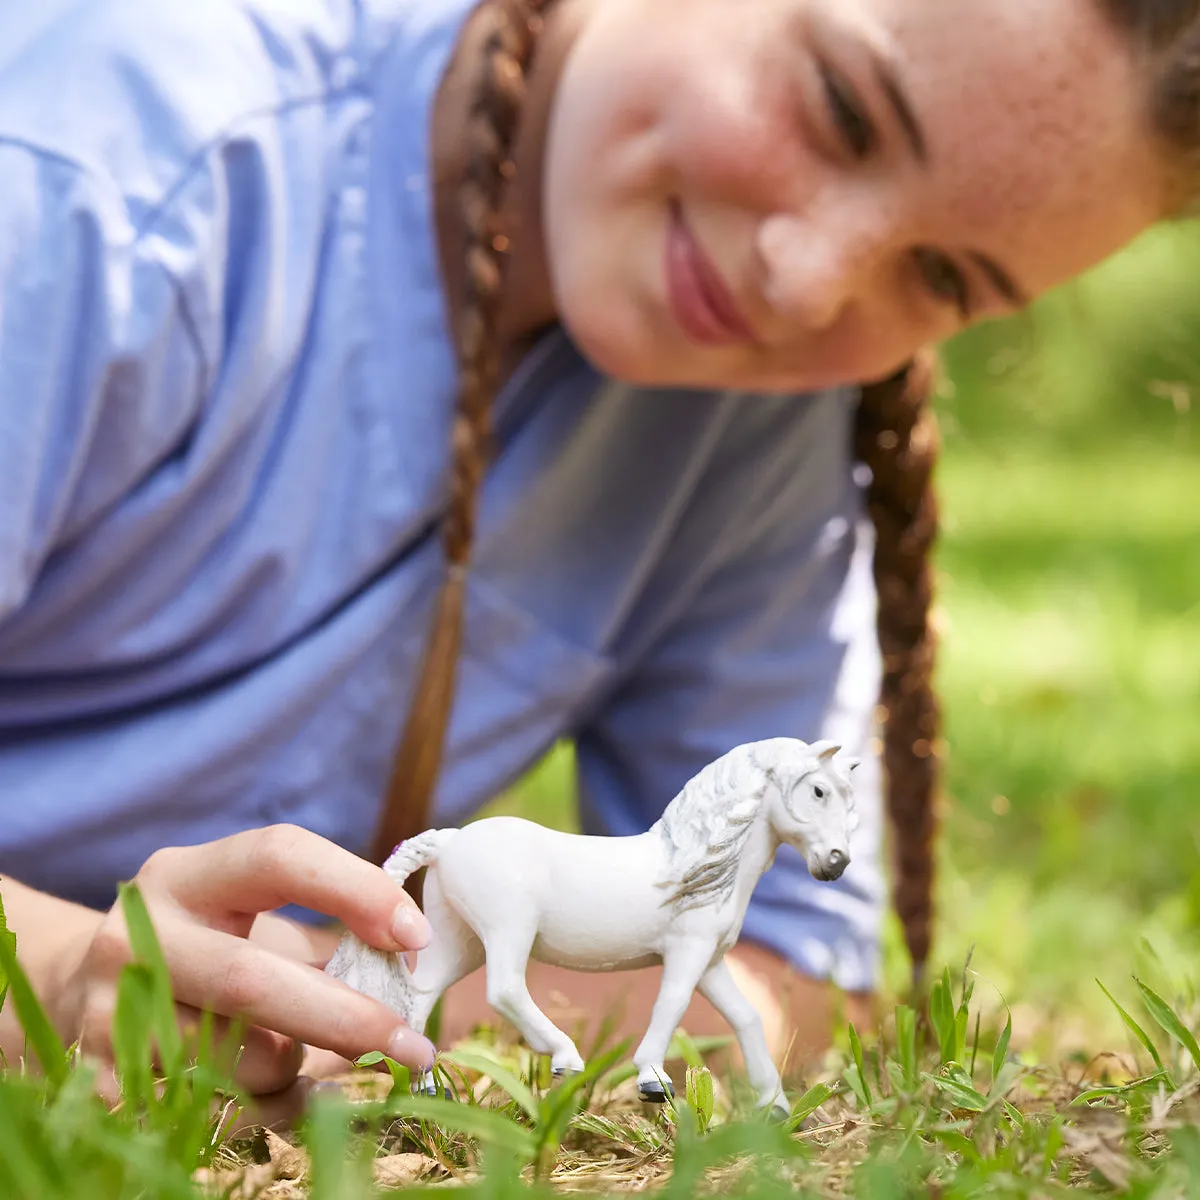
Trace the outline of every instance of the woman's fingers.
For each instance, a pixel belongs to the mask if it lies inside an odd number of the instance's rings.
[[[251,942],[280,955],[323,970],[334,954],[343,934],[342,926],[304,924],[272,913],[262,913],[256,919],[249,936]]]
[[[142,875],[161,876],[167,890],[183,907],[230,931],[261,914],[293,903],[338,919],[368,944],[385,951],[420,949],[428,943],[430,926],[411,898],[383,870],[310,831],[288,824],[243,832],[199,846],[160,851],[144,866]]]
[[[174,918],[162,937],[176,996],[182,1002],[269,1029],[302,1043],[330,1050],[352,1060],[371,1050],[381,1050],[399,1062],[419,1069],[431,1064],[435,1054],[432,1043],[403,1024],[397,1014],[385,1006],[306,965],[275,954],[241,938]]]

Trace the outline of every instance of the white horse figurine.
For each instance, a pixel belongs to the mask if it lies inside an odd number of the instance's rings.
[[[850,837],[857,823],[850,772],[859,764],[833,743],[776,738],[738,746],[700,771],[682,790],[651,829],[638,836],[600,837],[564,834],[515,817],[488,818],[454,829],[427,831],[399,845],[384,866],[398,883],[427,865],[422,902],[434,933],[410,973],[403,955],[378,952],[348,932],[326,969],[330,975],[388,1005],[419,1033],[444,990],[486,962],[488,1004],[514,1024],[534,1052],[550,1055],[555,1073],[579,1072],[585,1065],[574,1042],[539,1009],[525,986],[528,959],[589,971],[614,971],[661,963],[664,971],[649,1026],[634,1056],[640,1098],[662,1102],[671,1094],[663,1059],[695,988],[725,1017],[737,1035],[760,1106],[789,1109],[757,1012],[739,990],[723,959],[738,938],[752,892],[782,842],[796,846],[816,880],[836,880],[848,865]]]

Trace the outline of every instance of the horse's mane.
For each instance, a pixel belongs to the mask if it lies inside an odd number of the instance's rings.
[[[711,903],[720,903],[732,892],[742,851],[760,809],[769,780],[767,772],[758,762],[753,744],[739,746],[706,766],[684,786],[662,815],[659,826],[668,846],[668,855],[672,868],[669,880],[662,885],[673,889],[669,898],[679,913]]]

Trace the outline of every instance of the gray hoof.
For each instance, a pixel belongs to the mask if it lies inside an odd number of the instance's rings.
[[[552,1078],[557,1081],[560,1081],[580,1075],[582,1072],[572,1068],[559,1068],[552,1071]]]
[[[650,1103],[664,1103],[675,1096],[674,1089],[670,1082],[651,1081],[646,1083],[638,1083],[638,1095],[642,1101]]]
[[[431,1073],[419,1079],[412,1087],[412,1095],[417,1096],[423,1096],[435,1099],[439,1097],[439,1089],[436,1079]],[[440,1095],[446,1100],[453,1100],[453,1096],[449,1088],[441,1088]]]

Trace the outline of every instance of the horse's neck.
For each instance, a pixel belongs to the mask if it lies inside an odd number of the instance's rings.
[[[735,890],[737,903],[744,909],[749,903],[750,898],[761,877],[771,865],[780,843],[767,820],[760,816],[750,834],[740,857]]]

